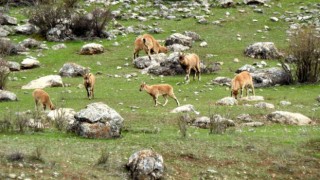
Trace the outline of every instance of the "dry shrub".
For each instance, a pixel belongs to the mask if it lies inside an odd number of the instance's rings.
[[[106,147],[105,149],[101,150],[100,156],[95,165],[98,166],[106,166],[108,162],[110,155],[110,153]]]
[[[10,40],[4,38],[0,38],[0,57],[5,57],[5,56],[17,54],[17,49],[14,44],[12,44]]]
[[[293,35],[290,40],[289,52],[295,59],[293,63],[295,71],[295,75],[299,83],[314,83],[320,81],[320,35],[314,27],[305,27],[296,31]]]
[[[0,90],[4,90],[6,86],[9,74],[10,74],[10,69],[9,69],[7,61],[0,59]]]
[[[187,127],[189,116],[188,114],[183,114],[185,115],[180,116],[178,122],[179,130],[183,138],[186,138],[187,136]]]
[[[43,155],[44,147],[37,146],[33,153],[31,154],[30,159],[31,161],[44,162],[44,160],[42,156]]]
[[[10,154],[9,154],[6,159],[10,162],[14,162],[19,161],[19,162],[24,160],[25,156],[23,153],[19,152],[14,152]]]

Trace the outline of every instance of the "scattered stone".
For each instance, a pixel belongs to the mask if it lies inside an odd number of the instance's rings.
[[[275,46],[273,42],[258,42],[253,44],[252,44],[248,46],[245,50],[245,55],[250,57],[252,58],[269,59],[277,59],[281,57],[282,56]]]
[[[241,126],[255,127],[259,127],[264,126],[264,123],[262,122],[250,122],[246,123],[242,123]]]
[[[12,61],[8,61],[8,66],[11,72],[12,71],[20,71],[21,67],[19,63]]]
[[[17,34],[21,34],[30,35],[38,32],[38,28],[35,26],[31,24],[28,23],[23,25],[18,26],[17,25],[14,29]]]
[[[62,43],[59,44],[53,45],[51,48],[54,50],[64,49],[68,47],[64,44]]]
[[[185,35],[192,38],[193,41],[200,41],[201,40],[201,36],[195,32],[189,31],[185,31],[184,34]]]
[[[254,83],[254,87],[267,87],[277,85],[286,85],[290,83],[292,81],[291,76],[290,74],[281,68],[273,67],[271,68],[263,69],[259,69],[251,73]]]
[[[243,0],[244,3],[248,5],[262,5],[266,4],[269,0]]]
[[[62,79],[61,76],[57,75],[48,75],[32,81],[30,82],[26,85],[22,86],[22,89],[33,89],[40,88],[42,89],[48,87],[62,87],[63,85]]]
[[[217,85],[231,86],[231,81],[232,79],[225,77],[216,77],[213,81],[212,79],[212,84]]]
[[[0,102],[5,101],[16,101],[18,100],[16,94],[13,93],[9,91],[3,90],[0,89]]]
[[[2,14],[1,12],[0,17],[0,21],[1,19],[0,24],[3,25],[14,25],[14,26],[18,24],[17,21],[18,20],[14,17],[8,16],[10,15]]]
[[[184,46],[180,44],[172,44],[174,45],[167,46],[168,50],[172,52],[181,52],[191,49],[187,46]]]
[[[248,64],[246,64],[235,71],[237,72],[235,73],[241,73],[243,71],[247,71],[251,73],[255,71],[257,69],[253,66]]]
[[[290,125],[307,125],[312,123],[312,120],[309,118],[299,113],[295,113],[284,111],[276,111],[269,114],[267,115],[267,119],[273,122]]]
[[[237,116],[237,119],[244,122],[252,122],[252,119],[250,115],[248,114],[239,114],[241,115]]]
[[[26,48],[37,48],[39,47],[41,43],[38,41],[34,39],[30,38],[29,38],[27,39],[26,39],[19,43],[20,45]]]
[[[234,7],[235,6],[235,2],[234,4],[233,0],[219,0],[218,2],[221,7],[226,8]]]
[[[87,70],[86,68],[82,66],[75,63],[65,63],[61,69],[59,71],[59,75],[63,77],[73,77],[82,76]]]
[[[291,102],[287,101],[280,101],[280,105],[282,106],[286,106],[291,105]]]
[[[264,97],[262,96],[249,96],[247,97],[243,97],[239,100],[246,101],[264,101]]]
[[[192,125],[197,127],[206,129],[210,128],[210,122],[211,122],[209,117],[203,116],[201,117],[197,117],[194,121]]]
[[[267,109],[274,109],[275,107],[273,104],[264,102],[260,102],[254,105],[256,108]]]
[[[121,129],[123,125],[123,118],[115,110],[111,108],[107,105],[101,102],[95,102],[97,103],[92,103],[86,106],[86,108],[81,110],[74,115],[74,118],[77,120],[69,127],[69,131],[75,133],[80,136],[88,138],[102,138],[107,139],[120,137],[121,133]]]
[[[208,43],[207,45],[207,42],[201,42],[200,45],[200,47],[207,47]]]
[[[238,102],[235,98],[231,97],[227,97],[223,98],[217,101],[216,104],[217,105],[223,105],[230,106],[237,105],[238,103]]]
[[[199,113],[201,112],[196,111],[193,105],[189,104],[185,105],[183,105],[176,108],[170,111],[170,113],[184,113],[193,112],[197,115],[201,114]]]
[[[36,58],[32,57],[27,57],[29,58],[25,58],[21,63],[21,68],[24,69],[29,69],[37,67],[41,66],[40,65],[40,63]]]
[[[278,22],[280,20],[276,17],[270,17],[270,20],[274,22]]]
[[[175,44],[180,44],[184,46],[192,47],[192,40],[193,42],[192,38],[179,33],[175,33],[171,35],[170,34],[169,38],[167,38],[165,42],[165,46],[169,46]]]
[[[146,149],[134,153],[134,154],[130,156],[127,164],[126,165],[127,169],[130,171],[132,180],[133,179],[141,180],[146,179],[162,179],[164,171],[164,163],[163,159],[161,155],[151,150]]]
[[[82,47],[80,51],[80,54],[83,55],[88,55],[99,54],[104,52],[104,48],[103,45],[95,43],[90,43],[88,44],[87,44],[83,46]]]

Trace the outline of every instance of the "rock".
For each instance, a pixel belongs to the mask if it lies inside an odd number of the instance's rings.
[[[213,83],[211,84],[220,85],[231,86],[231,83],[232,79],[225,77],[216,77],[215,79],[211,81]]]
[[[276,111],[269,114],[267,115],[267,119],[270,121],[283,124],[292,125],[307,125],[312,123],[312,120],[309,118],[299,113],[295,113],[284,111]]]
[[[210,122],[211,122],[209,117],[203,116],[201,117],[197,117],[193,123],[192,125],[197,127],[206,129],[210,128]]]
[[[264,102],[259,102],[261,103],[258,103],[254,105],[256,108],[267,109],[274,109],[275,107],[273,104]]]
[[[320,94],[316,99],[316,101],[320,102]]]
[[[57,44],[52,46],[51,48],[54,50],[64,49],[68,47],[64,44],[62,42],[61,44]]]
[[[38,28],[35,26],[31,24],[27,23],[28,24],[21,25],[14,28],[15,32],[18,34],[22,34],[29,35],[34,34],[38,32]]]
[[[180,44],[173,44],[169,46],[167,46],[167,47],[169,51],[174,52],[181,52],[191,49],[187,46],[184,46]]]
[[[251,58],[268,59],[277,59],[281,57],[282,56],[275,46],[273,42],[258,42],[248,46],[245,50],[245,55],[251,57]]]
[[[252,119],[250,115],[248,114],[239,114],[241,115],[237,116],[237,119],[244,122],[252,122]]]
[[[17,19],[14,17],[8,16],[10,15],[2,14],[1,12],[0,17],[0,21],[1,25],[17,25]]]
[[[176,108],[170,111],[170,113],[184,113],[193,112],[197,115],[201,114],[199,113],[201,112],[196,111],[193,105],[189,104],[185,105],[183,105]]]
[[[273,67],[271,68],[263,69],[259,69],[251,73],[254,83],[254,87],[265,87],[277,85],[277,84],[282,85],[286,85],[290,83],[292,81],[291,76],[288,72],[285,71],[281,68]]]
[[[26,48],[37,48],[39,47],[41,43],[38,41],[32,38],[28,38],[19,43],[20,45]]]
[[[270,17],[270,20],[274,22],[278,22],[280,20],[276,17]]]
[[[90,138],[106,138],[106,139],[119,137],[121,133],[121,129],[123,125],[123,119],[115,110],[111,108],[107,105],[101,102],[95,102],[97,103],[92,103],[86,106],[86,108],[81,110],[74,115],[76,121],[70,126],[70,131],[75,133],[83,137]]]
[[[0,27],[0,37],[6,37],[11,33],[8,31],[2,27]]]
[[[250,122],[246,123],[242,123],[241,126],[255,127],[259,127],[264,126],[264,123],[262,122]]]
[[[167,55],[163,53],[158,53],[160,54],[155,54],[151,55],[151,62],[148,57],[149,56],[142,56],[135,59],[134,59],[133,63],[135,67],[139,69],[143,69],[148,67],[152,65],[154,66],[155,65],[160,66],[160,63],[165,61],[167,57]]]
[[[72,30],[67,28],[65,25],[57,24],[59,25],[57,25],[49,30],[46,35],[46,39],[49,41],[58,42],[66,41],[67,40],[71,40],[75,39],[74,35],[72,34]]]
[[[251,73],[255,71],[256,69],[254,66],[247,64],[243,66],[236,70],[236,73],[239,73],[243,71],[247,71]]]
[[[217,105],[225,105],[230,106],[237,105],[238,103],[238,102],[235,98],[231,97],[227,97],[223,98],[217,101],[216,104]]]
[[[30,82],[26,85],[22,86],[22,89],[34,89],[39,88],[54,87],[62,87],[63,85],[63,84],[61,76],[57,75],[48,75],[32,81]]]
[[[201,36],[195,32],[189,31],[185,31],[184,34],[185,35],[191,38],[192,38],[193,41],[200,41],[201,40]]]
[[[233,0],[218,0],[219,6],[223,7],[224,8],[234,7],[235,6],[235,2],[234,4]]]
[[[244,4],[251,5],[261,4],[262,5],[267,3],[268,2],[270,1],[268,0],[243,0]]]
[[[32,57],[28,57],[30,58],[25,58],[21,63],[21,68],[24,69],[29,69],[33,68],[38,67],[40,66],[40,62],[34,58]]]
[[[103,45],[95,43],[90,43],[88,44],[87,44],[83,46],[82,47],[80,51],[80,54],[83,55],[88,55],[99,54],[104,52],[104,48]]]
[[[280,105],[282,106],[286,106],[291,105],[291,102],[287,101],[280,101]]]
[[[201,42],[200,45],[200,47],[207,47],[208,43],[207,45],[207,42]]]
[[[52,121],[61,120],[66,121],[67,124],[73,124],[75,120],[74,115],[77,113],[73,110],[75,109],[69,108],[58,108],[60,109],[56,109],[51,111],[47,114],[48,119]]]
[[[175,33],[171,35],[165,40],[165,46],[169,46],[175,44],[180,44],[184,46],[192,47],[192,38],[179,33]]]
[[[75,63],[65,63],[61,69],[59,71],[59,75],[63,77],[74,77],[81,76],[86,73],[86,68],[82,66]]]
[[[127,169],[129,170],[131,174],[131,178],[137,180],[158,179],[162,179],[164,171],[164,163],[163,159],[161,155],[151,150],[146,149],[134,153],[134,154],[130,156],[127,164],[126,165]]]
[[[12,71],[20,71],[21,67],[19,63],[12,61],[8,61],[8,66],[11,72]]]
[[[0,89],[0,102],[5,101],[16,101],[18,100],[16,94],[13,93],[9,91],[3,90]]]
[[[239,100],[246,101],[264,101],[264,97],[262,96],[249,96],[247,97],[243,97]]]

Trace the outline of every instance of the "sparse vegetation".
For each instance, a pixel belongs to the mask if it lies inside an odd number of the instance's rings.
[[[5,61],[0,59],[0,90],[4,90],[5,89],[9,74],[10,74],[10,70],[8,66],[8,63]]]

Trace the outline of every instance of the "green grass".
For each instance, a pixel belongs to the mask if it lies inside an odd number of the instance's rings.
[[[55,171],[59,173],[57,179],[107,179],[126,179],[127,173],[124,167],[130,155],[139,150],[150,147],[164,156],[167,179],[200,179],[210,168],[219,172],[215,176],[230,179],[290,179],[319,179],[319,125],[320,115],[319,104],[314,100],[319,94],[320,84],[301,84],[256,89],[256,94],[264,97],[266,102],[274,104],[276,110],[281,110],[301,113],[313,119],[317,125],[299,127],[274,124],[266,121],[265,115],[273,111],[244,106],[242,101],[239,106],[229,107],[214,106],[216,101],[231,94],[226,87],[210,85],[211,80],[219,76],[233,77],[235,70],[245,64],[250,64],[261,60],[245,57],[242,52],[249,44],[259,41],[272,41],[282,52],[288,47],[286,32],[290,24],[283,21],[273,23],[268,19],[272,16],[280,17],[286,11],[299,12],[299,7],[316,1],[273,1],[273,8],[263,7],[264,14],[253,13],[251,6],[239,6],[230,9],[214,8],[211,15],[206,19],[210,22],[223,18],[225,21],[220,25],[209,24],[205,25],[197,24],[195,19],[167,20],[152,20],[142,23],[135,20],[118,22],[126,26],[152,25],[156,21],[165,33],[153,35],[158,39],[166,39],[174,30],[181,33],[187,30],[197,32],[209,45],[205,48],[199,47],[200,42],[195,42],[189,52],[196,52],[204,63],[224,62],[221,71],[211,74],[202,74],[202,82],[192,81],[188,84],[183,84],[184,75],[163,77],[141,75],[139,70],[134,68],[131,64],[133,53],[133,42],[137,35],[118,36],[116,40],[101,40],[65,42],[67,49],[42,51],[43,57],[37,57],[41,64],[40,68],[11,73],[10,77],[18,77],[18,81],[9,81],[7,88],[18,96],[19,102],[0,102],[0,113],[2,117],[7,113],[34,109],[34,102],[31,95],[32,90],[22,90],[21,86],[39,77],[57,73],[64,63],[73,62],[91,68],[92,73],[101,72],[103,75],[97,75],[95,96],[94,100],[88,100],[84,89],[76,87],[82,83],[82,78],[63,78],[64,83],[70,84],[71,87],[46,88],[55,105],[72,108],[78,111],[93,102],[103,102],[116,110],[124,119],[124,125],[129,130],[123,132],[121,138],[109,140],[86,139],[70,134],[59,132],[52,127],[42,132],[19,134],[0,134],[0,173],[24,173],[33,179],[49,179]],[[257,128],[245,128],[239,127],[229,128],[224,135],[209,134],[209,130],[187,127],[187,137],[183,138],[179,132],[178,119],[179,115],[168,113],[177,106],[172,98],[165,107],[153,107],[152,98],[145,92],[139,92],[139,86],[142,81],[153,84],[166,82],[173,85],[175,93],[181,104],[192,104],[204,116],[218,114],[235,120],[238,115],[244,113],[250,114],[254,120],[265,122],[265,126]],[[42,155],[44,163],[34,163],[27,159],[21,164],[7,162],[5,157],[14,152],[20,152],[31,156],[37,147],[44,147]],[[91,56],[82,56],[78,54],[81,46],[90,42],[102,43],[107,50],[102,54]],[[109,152],[108,166],[95,167],[103,149]],[[138,76],[130,81],[124,78],[115,78],[114,74],[123,75],[136,72]],[[141,133],[133,131],[142,128],[149,129],[160,128],[160,133]],[[8,60],[21,62],[25,55],[5,57]],[[23,19],[19,9],[11,9],[11,15]],[[276,66],[278,60],[266,60],[270,68]],[[292,105],[286,106],[278,105],[281,100],[291,101]],[[13,36],[15,43],[23,40],[27,36]],[[263,30],[265,24],[272,29],[267,32],[258,33],[257,30]],[[206,54],[218,55],[206,60]],[[116,41],[122,45],[115,47],[111,45]],[[234,63],[233,58],[240,58],[240,63]],[[31,55],[37,56],[38,52],[32,49]],[[241,35],[242,41],[237,41],[237,34]],[[59,43],[47,42],[49,47]],[[238,9],[244,9],[246,13],[240,13]],[[226,11],[230,12],[230,17],[225,16]],[[138,106],[138,109],[132,110],[131,106]],[[42,174],[37,166],[41,166]],[[117,66],[123,67],[118,71]],[[201,92],[195,95],[194,91]],[[258,23],[251,20],[257,19]],[[97,65],[98,60],[102,65]],[[273,13],[279,11],[279,15]],[[281,2],[282,8],[278,7]],[[128,67],[123,65],[129,63]]]

